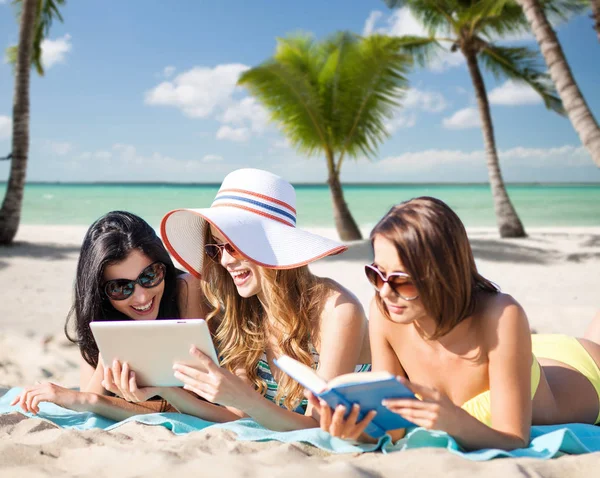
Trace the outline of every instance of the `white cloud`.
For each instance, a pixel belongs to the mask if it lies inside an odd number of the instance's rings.
[[[367,36],[371,35],[375,29],[375,25],[377,22],[384,14],[380,11],[372,11],[366,21],[364,26],[362,35]]]
[[[252,97],[247,97],[227,107],[224,112],[219,118],[220,121],[227,124],[231,124],[235,126],[244,126],[250,122],[250,128],[253,132],[260,133],[265,131],[269,122],[268,112]]]
[[[45,144],[45,150],[55,155],[64,156],[68,154],[73,151],[74,147],[72,143],[68,142],[48,141]]]
[[[417,109],[428,112],[442,112],[448,105],[446,99],[441,93],[433,91],[426,91],[415,88],[411,88],[407,90],[402,101],[403,107],[406,109]]]
[[[12,135],[12,119],[9,117],[0,115],[0,140],[9,139]]]
[[[250,140],[250,132],[249,128],[243,127],[237,128],[233,128],[227,125],[224,125],[219,128],[216,135],[217,139],[222,140],[227,140],[237,142],[244,142]]]
[[[213,154],[207,154],[209,155],[205,155],[202,159],[203,162],[214,162],[223,161],[224,158],[222,156]]]
[[[430,149],[416,152],[409,152],[393,157],[387,157],[376,164],[386,170],[392,170],[402,167],[408,167],[425,170],[444,165],[480,165],[485,163],[485,152],[481,150],[470,151]],[[589,155],[583,146],[566,145],[561,147],[547,148],[516,147],[505,150],[499,150],[498,154],[501,164],[517,163],[530,166],[536,164],[547,166],[552,165],[584,165],[592,163]]]
[[[403,7],[393,11],[386,19],[381,11],[372,11],[366,21],[363,30],[363,35],[368,35],[374,33],[379,33],[394,36],[402,36],[406,35],[428,37],[430,36],[428,32],[418,19],[413,16],[408,7]],[[435,72],[441,72],[451,68],[460,66],[464,64],[465,60],[463,56],[460,52],[452,52],[445,50],[439,52],[429,63],[428,68]],[[376,24],[382,17],[385,26],[377,27]],[[439,31],[435,34],[446,36],[444,31]]]
[[[165,81],[145,93],[145,103],[151,105],[173,106],[179,109],[186,115],[193,118],[207,118],[216,111],[226,107],[233,103],[232,96],[236,87],[237,80],[242,72],[246,71],[250,67],[240,64],[223,64],[213,68],[197,67],[178,75],[171,81]]]
[[[390,134],[401,128],[408,128],[412,127],[416,124],[417,116],[416,111],[421,111],[429,113],[438,113],[447,108],[448,104],[445,98],[441,93],[433,91],[420,90],[416,88],[409,88],[405,93],[401,101],[401,106],[395,110],[393,118],[386,122],[385,126]]]
[[[291,144],[287,138],[284,137],[280,139],[273,142],[272,145],[274,148],[283,149],[290,149],[292,148]]]
[[[95,152],[84,152],[79,155],[79,159],[84,160],[107,161],[113,158],[113,153],[109,151],[97,151]]]
[[[173,66],[166,66],[163,71],[163,74],[165,78],[169,78],[173,75],[176,70],[177,69]]]
[[[377,30],[378,32],[388,34],[394,36],[412,35],[421,36],[429,36],[429,34],[423,25],[415,18],[406,6],[396,10],[386,19],[387,27]]]
[[[518,105],[542,103],[542,98],[531,86],[521,83],[516,83],[512,80],[508,80],[502,85],[491,90],[488,95],[490,103],[501,105]]]
[[[450,129],[463,129],[479,127],[481,124],[478,110],[472,107],[468,107],[457,111],[451,116],[443,119],[442,123],[445,128]]]
[[[397,113],[393,118],[385,123],[385,126],[388,132],[388,133],[392,134],[399,129],[413,127],[416,123],[416,116],[414,113],[406,115],[401,113]]]
[[[248,66],[240,64],[223,64],[213,68],[197,67],[178,75],[172,81],[165,81],[146,93],[145,98],[145,104],[173,106],[179,109],[186,115],[192,118],[215,118],[221,125],[216,134],[217,139],[239,142],[248,141],[253,133],[260,135],[267,130],[269,120],[267,111],[252,97],[245,97],[241,99],[237,99],[233,96],[241,90],[236,85],[240,74],[247,70]]]
[[[53,40],[47,39],[43,40],[41,45],[42,53],[42,63],[44,68],[48,69],[59,63],[64,63],[66,59],[66,54],[72,49],[71,39],[71,35],[67,34],[60,38]]]

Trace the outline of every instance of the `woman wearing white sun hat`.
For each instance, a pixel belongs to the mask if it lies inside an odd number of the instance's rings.
[[[215,366],[197,350],[191,352],[206,359],[204,369],[175,364],[175,375],[185,383],[184,388],[221,407],[199,400],[176,407],[187,413],[225,421],[249,415],[265,427],[277,430],[292,430],[319,426],[317,417],[303,399],[303,388],[274,366],[272,360],[285,353],[317,369],[324,379],[357,370],[368,370],[370,361],[367,321],[361,305],[354,295],[333,280],[314,276],[306,265],[320,258],[345,251],[347,246],[296,227],[295,192],[293,186],[277,175],[257,169],[241,169],[228,174],[209,209],[179,209],[169,212],[161,222],[161,234],[169,251],[190,273],[200,278],[207,305],[207,316],[221,360],[221,368]]]

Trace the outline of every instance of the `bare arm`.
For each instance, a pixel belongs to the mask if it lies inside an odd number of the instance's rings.
[[[499,300],[505,302],[496,313],[499,317],[493,317],[486,321],[486,339],[491,345],[489,356],[489,376],[491,399],[492,426],[488,427],[469,415],[465,418],[458,429],[449,431],[461,445],[467,448],[490,448],[511,449],[525,447],[529,442],[532,417],[531,382],[532,351],[530,329],[526,315],[522,307],[510,298],[504,297]]]
[[[327,380],[343,374],[353,372],[358,362],[363,349],[368,349],[368,325],[362,306],[351,294],[345,291],[335,291],[325,305],[320,319],[319,334],[316,341],[319,345],[319,361],[318,372],[321,377]],[[255,407],[245,410],[253,418],[264,426],[274,430],[288,430],[308,428],[313,428],[319,426],[319,414],[309,402],[305,416],[284,409],[261,397],[261,401],[255,400]]]
[[[171,387],[162,389],[159,392],[160,396],[164,399],[178,411],[182,413],[198,417],[205,420],[215,422],[226,422],[235,420],[241,418],[226,408],[214,404],[200,399],[193,394],[181,388]]]
[[[390,322],[382,314],[378,307],[375,298],[370,303],[369,324],[369,328],[372,356],[372,367],[373,371],[386,371],[397,376],[406,377],[406,374],[395,352],[389,342],[387,336],[391,329],[398,328],[399,326]],[[391,436],[393,441],[400,439],[405,435],[405,429],[389,430],[387,434]]]
[[[95,393],[101,395],[106,395],[106,391],[102,385],[102,382],[104,374],[104,369],[100,355],[98,359],[98,364],[95,369],[84,360],[83,357],[80,357],[80,391]]]

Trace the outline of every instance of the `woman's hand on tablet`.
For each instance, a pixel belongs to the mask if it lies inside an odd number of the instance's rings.
[[[101,385],[108,391],[130,402],[144,402],[154,396],[159,394],[159,387],[146,387],[138,388],[136,379],[135,372],[130,370],[129,366],[126,362],[122,364],[116,359],[110,367],[104,367],[104,377]]]
[[[200,360],[201,365],[197,367],[192,367],[178,363],[173,366],[175,377],[184,383],[183,388],[193,392],[210,402],[243,410],[250,404],[256,392],[249,382],[225,369],[216,365],[210,357],[199,351],[196,347],[192,347],[190,354]]]
[[[50,382],[39,383],[31,387],[24,389],[21,394],[14,398],[10,405],[12,406],[19,405],[24,412],[29,412],[35,415],[39,412],[39,404],[42,402],[50,402],[68,409],[78,410],[79,406],[85,404],[87,394],[82,392],[65,388]]]

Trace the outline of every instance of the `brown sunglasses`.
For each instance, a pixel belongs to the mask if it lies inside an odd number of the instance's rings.
[[[409,301],[415,300],[419,297],[419,293],[410,276],[403,272],[393,272],[384,277],[380,270],[373,265],[365,265],[365,271],[367,278],[377,292],[380,292],[386,282],[394,293],[403,299]]]

